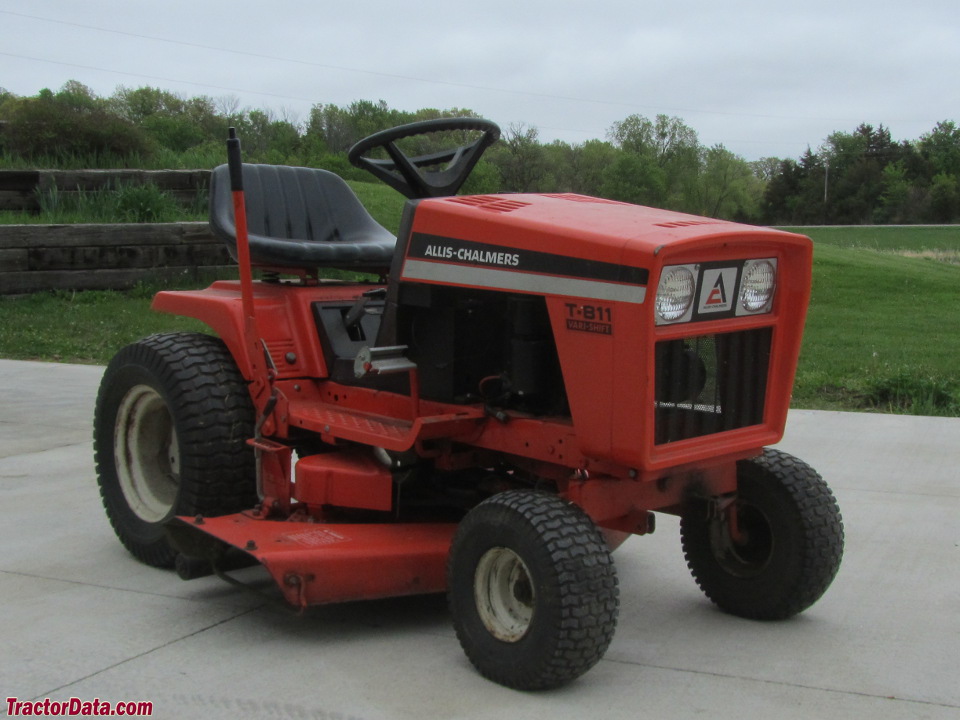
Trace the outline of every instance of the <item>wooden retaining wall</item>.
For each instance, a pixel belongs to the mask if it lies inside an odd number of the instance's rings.
[[[188,205],[194,203],[198,192],[207,188],[209,183],[210,170],[135,170],[110,169],[104,170],[0,170],[0,210],[35,212],[39,210],[38,193],[54,189],[59,193],[69,194],[84,191],[88,192],[125,185],[153,184],[168,192],[181,202]]]
[[[141,281],[170,279],[182,276],[195,276],[200,269],[219,269],[234,265],[223,243],[214,237],[206,222],[84,225],[0,225],[0,295],[23,294],[44,290],[129,289]]]

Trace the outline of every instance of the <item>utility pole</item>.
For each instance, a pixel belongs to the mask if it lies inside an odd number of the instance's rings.
[[[825,159],[825,168],[824,191],[824,205],[826,205],[828,198],[828,190],[829,168],[829,159],[828,155]]]

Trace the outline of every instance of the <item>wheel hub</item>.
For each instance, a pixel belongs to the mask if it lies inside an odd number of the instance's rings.
[[[505,642],[516,642],[523,638],[531,624],[535,601],[535,590],[528,570],[522,559],[512,550],[502,547],[495,547],[485,552],[476,566],[474,588],[476,606],[481,620],[489,632],[498,639]]]
[[[719,514],[711,523],[711,543],[715,558],[725,570],[736,577],[747,578],[759,575],[767,566],[773,554],[775,541],[769,520],[759,509],[747,503],[738,502]],[[731,527],[732,523],[725,513],[735,513],[736,531]]]
[[[117,414],[114,443],[116,466],[120,487],[131,510],[142,520],[149,523],[159,522],[170,514],[176,502],[180,480],[180,454],[171,416],[164,400],[157,391],[147,385],[137,385],[130,389],[121,401]]]

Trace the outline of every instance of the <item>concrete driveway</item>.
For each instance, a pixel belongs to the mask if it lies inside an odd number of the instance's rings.
[[[5,697],[23,700],[149,701],[158,718],[317,718],[323,720],[394,718],[698,718],[747,720],[754,718],[960,718],[960,419],[793,411],[782,448],[805,459],[825,476],[838,498],[845,521],[846,553],[838,577],[823,599],[800,617],[781,623],[755,623],[720,614],[700,593],[685,568],[675,519],[663,515],[653,536],[632,539],[616,553],[622,600],[618,632],[604,660],[583,678],[557,691],[529,695],[493,685],[474,672],[457,644],[442,597],[411,598],[317,608],[299,618],[211,577],[183,583],[172,573],[141,566],[118,544],[100,506],[90,443],[93,401],[103,368],[0,360],[0,505],[8,515],[0,528],[0,684]],[[254,567],[244,572],[253,583],[261,577]]]

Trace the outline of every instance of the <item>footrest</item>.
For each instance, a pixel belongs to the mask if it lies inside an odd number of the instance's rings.
[[[352,410],[335,405],[312,403],[291,403],[289,415],[291,426],[343,439],[396,451],[408,450],[419,440],[453,437],[473,431],[484,418],[482,411],[467,407],[461,412],[450,414],[418,417],[413,421],[405,420]]]

